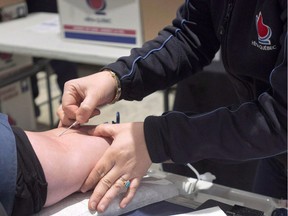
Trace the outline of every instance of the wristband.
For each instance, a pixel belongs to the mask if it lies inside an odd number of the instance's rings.
[[[121,95],[121,86],[120,81],[118,77],[114,72],[110,71],[109,71],[111,75],[114,79],[116,84],[115,92],[115,96],[111,102],[108,104],[113,104],[118,101]]]

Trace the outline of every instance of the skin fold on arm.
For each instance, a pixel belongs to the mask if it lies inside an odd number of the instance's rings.
[[[83,126],[78,129],[71,129],[63,135],[59,137],[59,135],[66,128],[57,128],[42,132],[35,132],[25,131],[38,158],[42,166],[48,185],[47,199],[44,207],[49,206],[59,201],[73,193],[79,190],[81,186],[97,162],[106,150],[111,142],[101,137],[90,136],[87,131],[96,126]]]

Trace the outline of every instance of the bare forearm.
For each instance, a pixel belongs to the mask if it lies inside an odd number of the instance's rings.
[[[109,143],[103,138],[87,135],[87,128],[81,128],[81,131],[77,130],[72,130],[60,137],[58,136],[65,128],[59,128],[39,133],[31,132],[26,132],[27,135],[42,166],[48,185],[48,191],[45,206],[49,206],[71,194],[78,191],[85,179],[109,145]]]

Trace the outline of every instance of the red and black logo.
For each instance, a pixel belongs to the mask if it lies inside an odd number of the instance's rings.
[[[106,1],[104,0],[86,0],[88,5],[89,5],[90,8],[94,10],[96,14],[103,15],[105,15]]]
[[[270,39],[272,35],[272,31],[270,27],[268,25],[264,24],[262,13],[260,12],[258,16],[256,14],[256,26],[258,34],[258,42],[263,45],[271,45],[271,43]]]
[[[267,18],[265,21],[264,18],[265,18],[261,12],[259,12],[257,16],[256,14],[256,24],[257,36],[258,40],[252,40],[251,45],[256,47],[264,51],[268,51],[277,49],[277,46],[272,44],[270,39],[272,36],[272,31],[271,27],[267,24]]]

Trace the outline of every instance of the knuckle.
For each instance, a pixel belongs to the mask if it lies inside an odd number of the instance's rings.
[[[99,169],[97,169],[95,173],[95,179],[100,179],[104,176],[103,172]]]
[[[94,184],[95,185],[97,180],[95,176],[90,176],[87,180],[87,186],[88,184],[91,188]]]
[[[86,181],[85,185],[91,186],[96,185],[97,181],[98,183],[101,178],[103,174],[98,169],[94,168],[94,169],[89,176]]]
[[[109,203],[113,201],[114,197],[115,196],[111,195],[107,194],[107,196],[106,194],[104,198],[107,203]]]
[[[130,185],[129,189],[132,191],[136,191],[138,187],[134,185]]]
[[[128,192],[127,197],[132,198],[133,198],[136,193],[137,189],[138,188],[134,188],[132,187],[130,188],[129,189],[129,194]]]
[[[101,200],[104,194],[102,193],[98,193],[94,192],[93,195],[93,199],[96,200]]]
[[[62,113],[63,112],[62,105],[60,105],[59,107],[58,105],[57,112],[58,113]]]
[[[111,181],[107,178],[103,178],[101,182],[102,182],[102,183],[105,187],[110,188],[112,185],[112,181]]]
[[[64,84],[64,89],[67,90],[68,90],[68,89],[73,87],[74,80],[73,79],[66,81]]]
[[[117,182],[112,186],[117,190],[121,190],[123,188],[123,184],[119,182]]]
[[[68,81],[64,83],[64,89],[66,86],[66,88],[70,85],[71,81],[72,80],[68,80]]]

